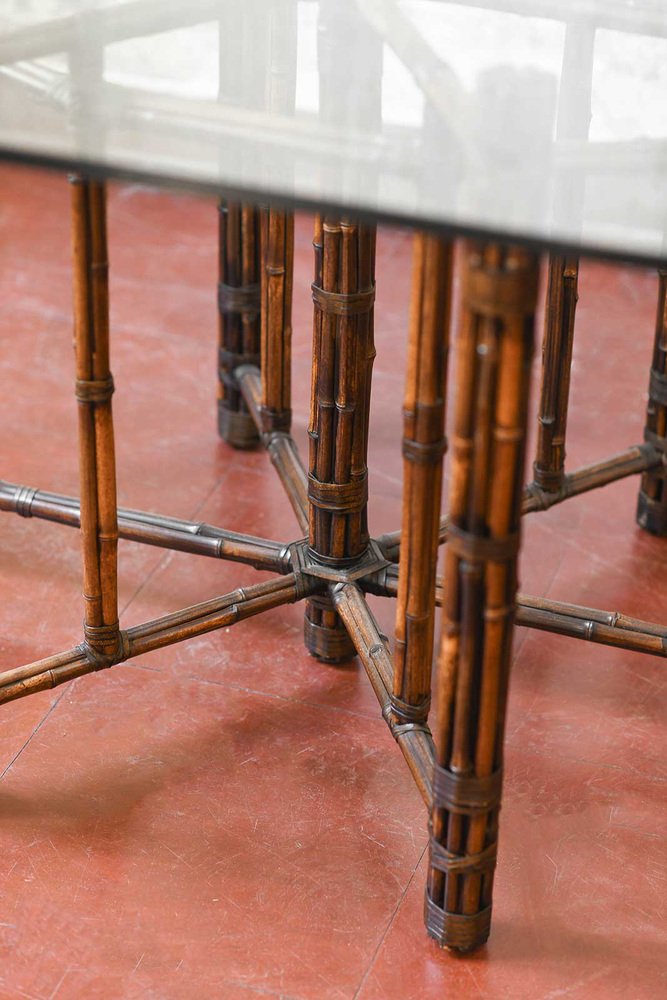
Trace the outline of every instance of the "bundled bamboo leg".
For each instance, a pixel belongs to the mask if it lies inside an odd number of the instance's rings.
[[[119,630],[117,600],[117,548],[118,534],[116,502],[115,460],[111,400],[114,387],[109,365],[108,272],[106,237],[105,189],[102,184],[75,177],[72,181],[72,218],[74,273],[74,325],[76,360],[76,391],[79,421],[80,515],[83,558],[83,576],[85,653],[97,667],[107,666],[123,657],[123,639]]]
[[[426,723],[429,711],[433,646],[435,586],[442,479],[442,459],[446,444],[444,436],[444,407],[452,281],[452,245],[432,236],[419,234],[415,238],[414,272],[406,391],[404,404],[402,545],[400,562],[393,678],[392,710],[397,720],[403,723]]]
[[[373,328],[375,229],[346,218],[317,218],[314,239],[315,255],[313,367],[309,429],[310,445],[308,486],[310,551],[314,560],[341,567],[352,563],[364,553],[369,543],[367,520],[367,450],[371,373],[374,357]],[[308,601],[305,620],[305,645],[314,656],[329,662],[339,662],[353,655],[354,648],[328,596]]]
[[[549,262],[549,277],[547,291],[542,360],[542,377],[538,424],[537,455],[533,466],[535,483],[545,492],[556,492],[562,487],[565,474],[565,442],[572,356],[578,277],[578,258],[552,255]]]
[[[663,460],[661,466],[643,475],[638,501],[637,518],[638,524],[648,532],[661,536],[667,535],[667,330],[667,270],[659,270],[659,290],[654,349],[649,385],[649,397],[644,435],[646,441],[661,452]]]
[[[254,205],[222,201],[219,206],[219,273],[218,296],[219,331],[219,381],[218,424],[220,436],[232,446],[243,449],[252,447],[258,443],[257,430],[245,404],[234,372],[237,367],[244,364],[259,366],[260,356],[260,212]]]
[[[271,208],[262,213],[262,237],[263,257],[262,276],[261,373],[251,365],[238,368],[236,374],[245,402],[290,501],[302,531],[306,532],[308,523],[306,487],[306,473],[294,441],[290,436],[291,418],[291,312],[292,297],[294,221],[292,214]]]
[[[426,929],[443,945],[465,952],[484,943],[489,933],[502,777],[503,735],[514,614],[529,381],[538,270],[538,258],[524,250],[489,244],[470,244],[463,279],[463,325],[458,348],[457,393],[450,500],[451,521],[446,556],[442,643],[438,668],[438,705],[429,874],[425,906]]]

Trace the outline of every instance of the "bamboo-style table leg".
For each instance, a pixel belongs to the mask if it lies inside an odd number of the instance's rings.
[[[263,434],[283,433],[289,434],[291,429],[291,359],[294,240],[294,217],[292,213],[271,207],[262,212],[262,232],[263,260],[261,286],[261,394],[260,417]]]
[[[366,465],[372,364],[375,356],[373,328],[375,229],[346,218],[318,217],[315,226],[315,280],[312,287],[314,306],[313,366],[309,428],[310,441],[308,486],[310,552],[316,561],[338,567],[352,564],[366,551],[369,541],[367,518],[368,473]],[[354,655],[354,647],[328,596],[309,600],[305,618],[305,644],[313,656],[328,662],[340,662]]]
[[[219,205],[219,277],[218,290],[219,346],[218,367],[219,379],[218,424],[220,436],[230,445],[244,449],[254,447],[258,442],[257,429],[244,401],[234,371],[243,364],[258,366],[260,361],[260,210],[252,204],[222,201]]]
[[[424,914],[429,933],[443,945],[465,952],[482,944],[489,934],[502,779],[503,737],[515,604],[528,397],[538,270],[538,257],[521,249],[474,243],[466,247],[462,295],[463,323],[457,346],[457,388],[450,495],[451,526],[446,555],[441,649],[438,667],[436,752],[431,823],[430,864]]]
[[[114,386],[109,365],[109,322],[105,192],[104,184],[73,177],[72,182],[72,211],[74,274],[74,321],[76,364],[76,393],[79,421],[79,456],[81,503],[81,531],[83,558],[84,644],[86,655],[99,667],[109,666],[122,657],[123,638],[119,629],[117,599],[117,544],[118,538],[114,443],[111,401]]]
[[[427,720],[430,702],[436,579],[443,457],[446,445],[444,434],[445,394],[451,301],[453,256],[452,245],[433,236],[418,233],[414,242],[414,264],[406,388],[404,406],[402,539],[396,617],[392,710],[398,724],[423,725]]]
[[[533,467],[535,484],[547,493],[556,493],[562,488],[565,477],[565,443],[572,357],[578,278],[578,257],[572,256],[552,255],[549,260],[549,274],[546,299],[542,361],[542,374],[538,421],[538,436],[535,462]]]
[[[661,536],[667,536],[667,327],[667,270],[659,270],[659,289],[654,347],[649,386],[649,398],[644,435],[645,441],[657,448],[662,454],[662,465],[645,473],[642,477],[638,501],[637,518],[638,524],[648,532]]]

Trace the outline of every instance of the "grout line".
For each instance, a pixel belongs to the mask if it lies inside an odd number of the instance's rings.
[[[127,612],[132,604],[135,600],[157,573],[166,567],[173,557],[175,550],[165,549],[162,556],[139,584],[133,594],[125,603],[119,615]],[[215,493],[226,480],[230,473],[229,467],[217,480],[205,497],[199,502],[195,506],[187,520],[194,521],[197,515],[205,506]]]
[[[49,708],[23,744],[0,774],[0,781],[3,779],[29,745],[34,737],[60,703],[68,690],[72,690],[80,678],[76,678],[67,685]],[[173,555],[172,550],[167,550],[152,569],[119,611],[119,617],[126,612],[138,595],[158,571],[164,567]],[[191,515],[190,520],[194,519],[199,512],[229,475],[229,469],[224,474],[218,478],[209,492],[195,507]]]
[[[264,697],[292,704],[306,706],[327,711],[333,711],[354,717],[376,722],[383,721],[378,709],[378,715],[353,710],[336,705],[329,705],[314,701],[301,699],[277,694],[273,692],[250,688],[234,682],[224,682],[191,674],[178,675],[177,673],[169,673],[159,669],[139,664],[130,660],[123,663],[124,667],[141,670],[158,674],[164,677],[171,677],[188,680],[232,690],[243,692],[260,697]]]
[[[0,782],[10,770],[18,758],[23,752],[41,728],[67,692],[64,689],[56,698],[37,725],[26,739],[24,743],[0,774]]]
[[[400,897],[374,952],[369,963],[368,967],[361,980],[352,1000],[357,1000],[375,964],[380,950],[387,937],[388,934],[395,921],[399,911],[425,854],[428,849],[428,843],[421,852],[404,890]]]

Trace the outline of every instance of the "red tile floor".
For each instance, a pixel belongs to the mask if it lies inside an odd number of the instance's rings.
[[[424,808],[358,664],[327,669],[302,651],[300,607],[273,613],[1,708],[0,998],[80,998],[363,1000],[655,998],[667,995],[667,766],[665,666],[659,660],[535,632],[517,633],[507,734],[507,776],[493,933],[487,948],[464,959],[440,951],[425,937],[421,916],[426,838]],[[131,185],[112,185],[109,206],[112,317],[119,502],[286,540],[296,535],[291,513],[263,453],[236,454],[218,440],[215,428],[215,202]],[[2,476],[10,480],[76,494],[75,409],[72,398],[71,305],[67,184],[61,176],[3,166],[0,224],[3,250],[0,272]],[[665,617],[667,543],[642,534],[633,524],[637,481],[625,481],[525,520],[522,590],[657,620]],[[641,440],[657,283],[649,271],[586,263],[582,270],[568,450],[572,468]],[[0,518],[1,667],[27,662],[79,641],[81,613],[78,537],[65,527],[3,514]],[[376,533],[399,526],[401,475],[399,436],[410,259],[409,234],[383,231],[379,238],[376,366],[371,434],[371,529]],[[219,594],[257,576],[249,569],[122,542],[119,562],[122,618],[129,625]],[[310,219],[297,221],[294,370],[295,434],[304,445],[309,371]],[[374,602],[384,627],[392,628],[393,604]]]

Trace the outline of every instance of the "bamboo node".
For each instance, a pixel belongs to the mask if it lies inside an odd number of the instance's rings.
[[[75,386],[75,395],[78,401],[82,403],[100,403],[107,402],[111,397],[114,391],[114,382],[113,378],[110,374],[107,378],[101,379],[76,379]]]
[[[405,459],[414,463],[423,464],[433,464],[441,460],[447,449],[447,438],[443,436],[440,440],[428,443],[422,443],[412,439],[404,438],[402,444],[402,454]]]
[[[37,489],[26,487],[20,487],[15,496],[14,501],[16,513],[23,517],[32,517],[32,504],[37,493]]]

